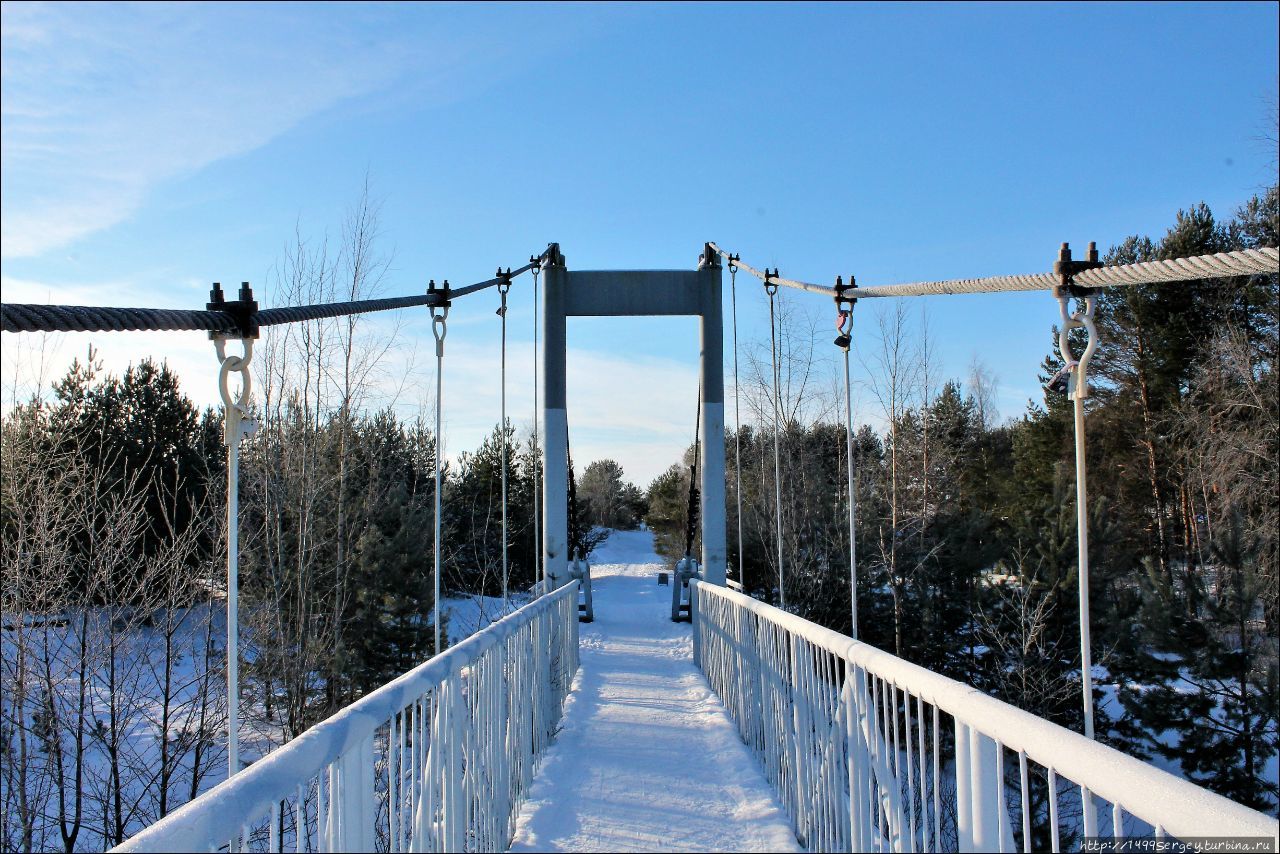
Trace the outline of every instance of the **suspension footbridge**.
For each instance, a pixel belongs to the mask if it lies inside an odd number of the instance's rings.
[[[119,851],[416,851],[744,849],[836,851],[1031,851],[1042,828],[1054,852],[1086,839],[1249,837],[1276,845],[1276,820],[1097,742],[1092,729],[1084,402],[1097,333],[1092,320],[1098,288],[1280,273],[1280,252],[1263,249],[1104,268],[1093,250],[1076,260],[1064,244],[1051,273],[866,287],[837,279],[833,287],[787,279],[708,242],[692,270],[574,271],[554,244],[521,267],[467,287],[431,286],[425,294],[393,299],[259,310],[247,285],[230,301],[216,288],[206,309],[193,311],[5,304],[3,330],[206,330],[217,343],[228,449],[228,692],[237,697],[237,447],[253,425],[249,375],[254,340],[264,327],[359,312],[427,306],[436,340],[437,390],[443,382],[450,302],[495,287],[504,298],[515,277],[529,272],[541,297],[538,408],[543,468],[539,595],[530,603],[372,692],[244,770],[238,766],[234,713],[228,733],[230,779],[126,841]],[[853,482],[852,419],[847,367],[857,300],[1015,290],[1051,290],[1062,320],[1063,380],[1075,407],[1083,731],[1076,733],[857,640],[857,583],[851,583],[852,636],[841,635],[744,594],[726,559],[724,330],[733,328],[735,373],[738,272],[759,278],[771,301],[782,286],[834,299],[846,363],[846,456]],[[569,553],[565,322],[571,315],[697,315],[702,339],[697,481],[690,495],[701,524],[701,552],[694,556],[691,537],[668,590],[656,585],[656,567],[623,559],[594,573],[583,555]],[[441,558],[440,491],[437,485],[434,565],[438,608]],[[784,553],[778,539],[778,591],[786,590]],[[1084,330],[1087,347],[1073,353],[1070,329]],[[724,309],[724,271],[730,274],[728,325]],[[856,581],[858,563],[850,538],[849,574]],[[847,506],[851,530],[857,515],[851,491]],[[779,401],[774,347],[774,409]]]

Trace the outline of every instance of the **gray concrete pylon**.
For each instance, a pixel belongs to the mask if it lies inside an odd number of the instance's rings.
[[[566,319],[571,316],[696,316],[700,318],[701,439],[702,457],[700,471],[703,576],[709,583],[725,584],[726,564],[722,271],[716,254],[705,249],[697,270],[593,271],[569,271],[557,245],[543,261],[542,346],[539,411],[543,426],[543,549],[550,588],[557,588],[569,582],[567,484]]]

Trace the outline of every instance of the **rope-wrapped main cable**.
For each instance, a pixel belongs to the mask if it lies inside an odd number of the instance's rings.
[[[1076,286],[1093,288],[1185,281],[1262,274],[1280,274],[1280,248],[1261,248],[1206,255],[1102,267],[1075,273],[1073,281]],[[1061,284],[1061,277],[1051,272],[860,287],[858,297],[904,297],[949,294],[1049,290]],[[837,294],[831,287],[795,280],[785,279],[754,268],[738,260],[734,264],[764,281],[767,274],[770,281],[785,286],[833,297]],[[710,247],[727,259],[730,254],[711,242]]]

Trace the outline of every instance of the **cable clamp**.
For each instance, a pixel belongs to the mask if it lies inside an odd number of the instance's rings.
[[[766,267],[763,274],[763,282],[766,293],[771,297],[777,293],[778,287],[777,283],[773,282],[772,279],[779,277],[779,272],[776,267],[772,272]]]
[[[1065,242],[1061,244],[1057,260],[1054,265],[1053,272],[1060,277],[1060,284],[1054,287],[1053,295],[1060,298],[1065,295],[1083,299],[1094,291],[1092,289],[1079,286],[1074,283],[1074,277],[1077,273],[1087,270],[1100,268],[1105,265],[1100,262],[1096,242],[1090,242],[1085,260],[1073,260],[1069,244]]]
[[[210,300],[206,305],[206,310],[221,312],[230,318],[237,331],[237,335],[231,336],[246,339],[255,339],[259,337],[259,328],[256,317],[259,307],[253,296],[252,290],[248,282],[241,283],[237,300],[229,301],[225,299],[220,283],[214,281],[210,294]],[[226,333],[210,332],[208,337],[215,341]]]
[[[448,308],[452,305],[449,298],[450,286],[448,280],[444,280],[441,286],[438,288],[433,278],[428,282],[427,295],[435,297],[435,302],[432,303],[433,315],[435,308]]]
[[[730,253],[728,257],[727,267],[731,274],[736,274],[739,268],[737,262],[740,261],[740,255],[735,253]]]

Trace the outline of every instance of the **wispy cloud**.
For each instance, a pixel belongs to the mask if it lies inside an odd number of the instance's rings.
[[[216,161],[255,149],[330,106],[386,85],[415,61],[407,46],[392,37],[371,36],[370,28],[343,27],[338,16],[306,7],[225,4],[194,6],[92,4],[6,5],[2,32],[0,165],[5,173],[0,253],[5,257],[34,257],[130,217],[160,182],[194,172]]]

